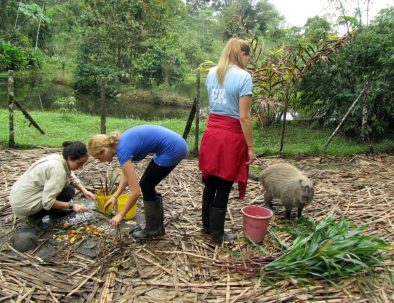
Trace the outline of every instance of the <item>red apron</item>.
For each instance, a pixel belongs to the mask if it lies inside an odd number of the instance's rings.
[[[249,165],[245,165],[248,160],[248,151],[246,141],[239,120],[231,117],[214,114],[210,114],[205,132],[202,139],[199,155],[199,168],[204,179],[209,175],[213,175],[229,181],[238,182],[239,198],[243,199],[245,196],[249,170]]]

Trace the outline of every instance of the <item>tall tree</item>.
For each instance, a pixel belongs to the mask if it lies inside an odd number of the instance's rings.
[[[119,80],[129,77],[136,81],[140,78],[148,77],[144,79],[144,83],[149,83],[151,79],[158,82],[163,81],[162,59],[163,55],[162,38],[166,36],[168,29],[172,23],[172,16],[176,15],[178,1],[149,0],[145,1],[140,0],[131,2],[127,0],[86,0],[85,13],[82,18],[85,39],[81,48],[77,71],[80,84],[90,74],[94,79],[97,88],[98,77],[105,76]]]
[[[394,59],[392,55],[392,50],[394,38],[394,7],[381,11],[378,17],[368,26],[362,26],[353,32],[353,38],[349,44],[333,55],[332,59],[318,65],[303,80],[300,87],[302,93],[301,98],[302,105],[318,118],[324,126],[337,124],[368,81],[368,91],[364,101],[356,106],[342,127],[347,134],[358,138],[377,137],[390,132],[394,129],[394,104],[392,94],[392,89],[394,81]],[[361,128],[363,123],[368,119],[368,127]]]
[[[324,18],[323,17],[315,16],[316,17],[308,18],[305,25],[304,26],[304,37],[313,43],[317,43],[322,39],[323,39],[332,33],[332,27],[330,23]]]

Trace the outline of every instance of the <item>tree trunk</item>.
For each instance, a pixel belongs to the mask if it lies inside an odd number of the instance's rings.
[[[195,140],[194,151],[195,155],[198,155],[199,151],[199,125],[200,105],[200,92],[201,88],[200,79],[200,72],[198,69],[196,77],[196,83],[197,95],[196,100],[195,125]]]
[[[15,31],[17,29],[17,25],[19,14],[19,8],[18,8],[16,17],[14,27]]]
[[[9,69],[8,74],[8,93],[9,105],[8,103],[9,111],[9,142],[8,146],[11,147],[15,147],[14,128],[14,84],[13,71]]]
[[[106,96],[106,82],[105,78],[102,78],[100,82],[100,97],[101,103],[100,101],[101,109],[101,134],[106,134],[106,111],[107,107]]]
[[[40,29],[41,23],[41,19],[40,17],[39,22],[36,35],[35,48],[36,50],[38,45],[38,40]]]

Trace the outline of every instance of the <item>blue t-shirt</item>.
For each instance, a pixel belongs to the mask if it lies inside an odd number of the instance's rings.
[[[239,97],[251,95],[253,86],[251,76],[247,71],[242,69],[235,65],[231,65],[226,73],[224,81],[222,85],[219,84],[216,73],[217,67],[211,68],[206,79],[206,85],[209,101],[209,113],[228,116],[239,119]]]
[[[143,125],[141,126],[133,127],[122,133],[118,144],[117,145],[117,156],[121,166],[125,164],[128,160],[139,161],[145,158],[150,153],[154,153],[154,162],[158,165],[165,167],[176,165],[187,155],[188,149],[186,142],[180,135],[164,127],[153,125]]]

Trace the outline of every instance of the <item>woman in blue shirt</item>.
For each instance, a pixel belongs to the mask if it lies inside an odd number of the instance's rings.
[[[187,145],[184,139],[176,133],[164,127],[153,125],[144,125],[135,127],[129,129],[120,135],[119,133],[113,133],[109,136],[104,134],[95,135],[89,140],[88,147],[89,154],[101,162],[111,162],[116,154],[122,169],[122,173],[119,186],[111,199],[106,203],[105,208],[112,204],[113,206],[128,184],[130,192],[129,200],[124,208],[114,217],[109,221],[112,225],[117,226],[124,216],[135,204],[141,192],[143,196],[145,217],[145,229],[133,232],[133,236],[138,239],[143,239],[164,234],[163,213],[163,209],[161,195],[156,192],[155,188],[176,166],[186,155],[188,151]],[[155,155],[149,164],[139,182],[133,162],[139,161],[145,158],[150,152]]]

